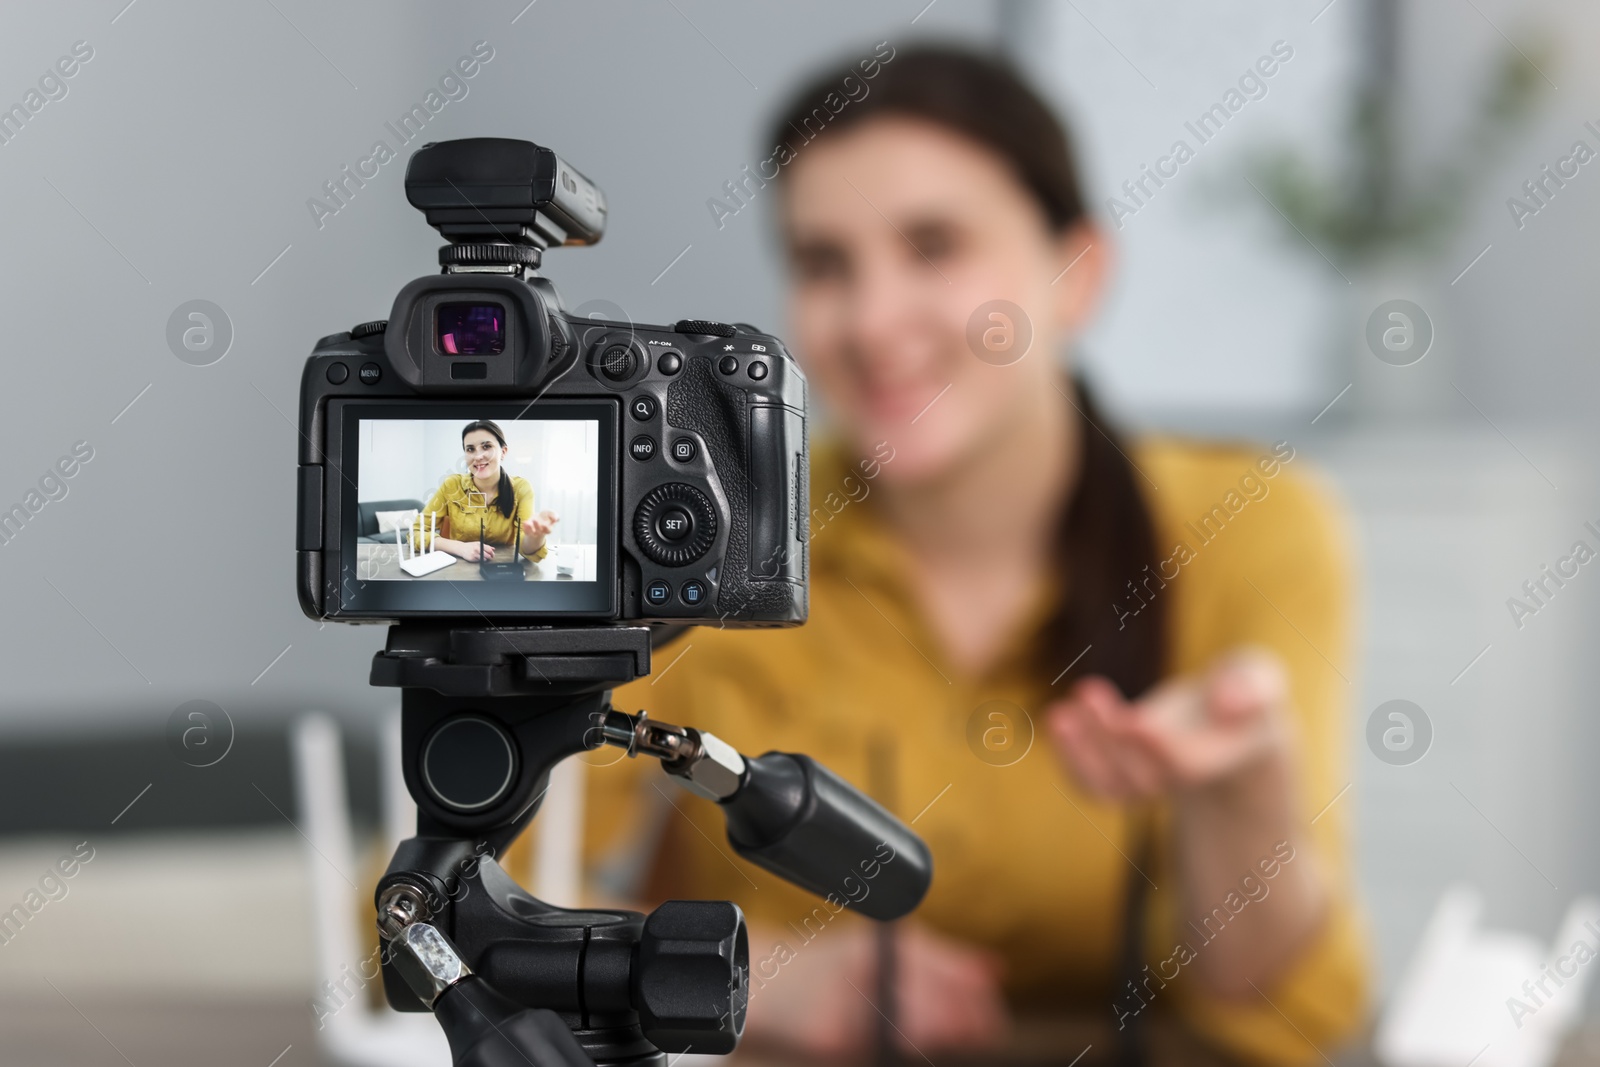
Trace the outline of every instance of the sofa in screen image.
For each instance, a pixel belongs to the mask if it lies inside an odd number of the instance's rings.
[[[419,512],[424,502],[414,499],[395,499],[358,503],[358,525],[357,536],[358,542],[394,544],[394,529],[380,530],[379,512]],[[409,523],[401,523],[402,538],[407,539]]]

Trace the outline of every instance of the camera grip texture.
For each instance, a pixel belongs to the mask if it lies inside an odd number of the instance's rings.
[[[803,622],[807,614],[805,525],[806,503],[805,422],[802,414],[782,405],[753,405],[748,392],[715,376],[709,360],[691,359],[667,391],[666,416],[669,425],[698,433],[705,443],[728,507],[728,538],[719,585],[717,607],[723,616]]]

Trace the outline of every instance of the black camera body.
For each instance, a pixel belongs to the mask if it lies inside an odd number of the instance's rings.
[[[405,178],[408,197],[451,242],[439,252],[444,272],[413,280],[399,292],[388,319],[321,338],[305,365],[300,392],[297,586],[302,609],[313,618],[350,622],[464,619],[509,624],[547,621],[705,623],[745,626],[797,626],[807,615],[805,377],[778,339],[748,326],[696,320],[656,327],[579,317],[564,311],[552,282],[536,273],[545,248],[595,242],[604,228],[605,204],[600,191],[548,149],[523,141],[482,138],[426,145],[413,156]],[[481,419],[504,428],[502,470],[537,512],[556,500],[566,502],[539,558],[524,558],[521,531],[530,514],[499,517],[501,502],[463,467],[460,428]],[[517,532],[493,549],[496,566],[437,548],[483,539],[493,523]]]

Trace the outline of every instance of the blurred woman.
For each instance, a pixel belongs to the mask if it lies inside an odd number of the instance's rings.
[[[1077,1015],[1123,1037],[1164,1016],[1231,1056],[1263,1063],[1311,1063],[1353,1030],[1364,1012],[1366,962],[1347,875],[1343,768],[1347,574],[1338,522],[1289,442],[1253,447],[1122,438],[1071,372],[1073,345],[1099,308],[1113,259],[1109,235],[1085,212],[1067,136],[1047,106],[1001,61],[951,48],[925,47],[885,58],[872,76],[852,65],[828,73],[799,95],[774,126],[775,196],[791,278],[789,340],[835,430],[813,442],[809,625],[788,631],[695,630],[658,656],[657,676],[617,691],[615,706],[711,730],[745,752],[806,751],[874,795],[930,843],[936,872],[928,899],[885,948],[871,926],[732,857],[715,807],[675,794],[659,834],[641,817],[660,772],[631,760],[590,772],[591,854],[603,886],[621,849],[649,847],[645,898],[730,897],[752,922],[749,1037],[829,1061],[867,1055],[879,1030],[924,1057],[948,1047],[999,1047],[1020,1017]]]

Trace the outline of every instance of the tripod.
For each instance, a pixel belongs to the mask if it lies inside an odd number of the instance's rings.
[[[730,1053],[743,1031],[748,995],[748,938],[741,909],[727,901],[668,901],[652,912],[568,909],[541,901],[519,886],[495,860],[535,816],[553,767],[566,757],[608,745],[656,758],[686,789],[719,803],[727,818],[729,842],[742,857],[820,896],[832,896],[875,919],[896,919],[918,906],[931,881],[931,857],[924,843],[885,809],[806,756],[772,752],[750,760],[711,734],[611,709],[610,688],[649,674],[652,631],[642,626],[496,628],[441,622],[395,625],[372,665],[371,684],[401,687],[404,779],[418,807],[417,834],[399,845],[376,893],[386,998],[397,1011],[434,1011],[449,1040],[455,1067],[665,1067],[668,1052]],[[856,904],[847,900],[842,887],[871,867],[875,890]]]

